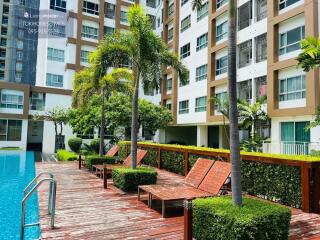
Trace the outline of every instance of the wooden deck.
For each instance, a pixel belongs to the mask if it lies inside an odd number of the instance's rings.
[[[84,170],[77,170],[77,163],[37,163],[37,172],[48,171],[52,172],[55,176],[58,182],[56,216],[56,229],[52,230],[48,228],[49,219],[46,214],[47,202],[47,187],[42,187],[39,192],[40,211],[41,217],[42,239],[63,239],[67,240],[72,239],[82,240],[117,239],[142,239],[172,239],[176,240],[183,239],[183,217],[173,217],[162,219],[160,212],[148,209],[147,205],[138,201],[136,194],[125,194],[111,185],[107,190],[103,189],[102,180],[96,177],[92,174]],[[315,214],[307,214],[295,209],[293,214],[290,231],[290,240],[313,240],[320,239],[320,216]],[[158,183],[164,183],[183,182],[183,177],[163,171],[159,171]]]

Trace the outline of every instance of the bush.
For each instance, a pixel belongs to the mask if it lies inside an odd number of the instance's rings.
[[[92,166],[98,164],[115,164],[115,158],[113,157],[106,156],[92,155],[88,155],[90,156],[86,156],[85,163],[86,161],[86,167],[91,170],[92,170]]]
[[[156,184],[157,178],[157,173],[154,169],[150,168],[140,167],[133,169],[125,167],[121,167],[113,169],[112,173],[112,177],[114,185],[120,189],[124,191],[136,191],[139,185],[141,185]]]
[[[58,150],[56,154],[57,159],[60,161],[73,161],[78,159],[78,155],[72,152],[70,152],[66,150]]]
[[[99,139],[94,139],[90,142],[90,146],[91,150],[98,154],[99,153],[100,139],[98,138]]]
[[[288,239],[290,221],[291,217],[291,213],[288,208],[256,199],[244,198],[243,205],[241,208],[232,206],[232,200],[230,196],[223,196],[225,197],[220,197],[201,199],[197,199],[193,201],[193,234],[196,239],[207,240],[231,240],[284,240]]]
[[[68,140],[68,144],[71,150],[76,153],[79,153],[82,143],[82,139],[77,137],[75,138],[71,138]]]

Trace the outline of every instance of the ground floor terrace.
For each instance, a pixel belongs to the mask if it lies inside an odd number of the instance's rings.
[[[67,163],[37,163],[37,172],[49,171],[54,174],[58,184],[56,214],[56,227],[53,231],[48,227],[49,220],[46,214],[47,204],[47,189],[43,186],[39,192],[39,201],[41,212],[41,219],[42,239],[67,239],[65,240],[75,239],[79,240],[84,239],[152,239],[183,239],[183,216],[179,215],[179,211],[174,211],[172,216],[162,219],[160,211],[152,210],[148,208],[146,204],[137,200],[137,195],[124,193],[114,187],[109,180],[108,189],[104,189],[102,180],[98,178],[93,174],[85,170],[79,170],[76,162],[69,162]],[[290,240],[305,239],[313,240],[320,239],[320,215],[314,214],[303,213],[299,210],[293,209],[290,230]],[[158,176],[158,183],[175,183],[183,181],[183,177],[161,170]]]

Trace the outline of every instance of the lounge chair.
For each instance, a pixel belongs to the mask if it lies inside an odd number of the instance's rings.
[[[194,166],[189,173],[186,178],[184,184],[175,184],[153,185],[143,185],[138,187],[138,200],[140,200],[140,196],[141,192],[146,192],[148,195],[148,206],[152,209],[152,202],[153,198],[161,200],[162,204],[162,216],[165,217],[165,211],[166,203],[176,201],[182,201],[186,199],[191,200],[195,198],[202,197],[208,197],[218,195],[222,187],[230,175],[231,171],[231,167],[230,163],[205,159],[198,159]]]
[[[95,174],[101,177],[103,177],[103,169],[105,165],[107,169],[107,174],[112,173],[112,169],[115,167],[130,167],[132,162],[132,159],[131,154],[129,154],[122,164],[105,164],[93,165],[93,169],[95,169]],[[146,155],[147,154],[147,150],[140,150],[140,148],[137,152],[137,165],[141,165],[141,163],[143,159]]]

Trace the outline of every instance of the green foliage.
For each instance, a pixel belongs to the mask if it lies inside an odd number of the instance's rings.
[[[119,149],[118,152],[118,157],[121,161],[122,160],[126,159],[127,155],[130,151],[129,150],[130,150],[130,146],[126,143],[128,142],[120,141],[118,144]],[[126,150],[128,148],[128,153]]]
[[[0,150],[21,150],[20,147],[1,147]]]
[[[318,107],[315,117],[315,119],[307,125],[305,131],[307,131],[311,129],[312,128],[316,128],[314,127],[320,126],[320,107]]]
[[[317,39],[319,38],[313,36],[309,36],[301,41],[301,45],[302,53],[300,53],[297,59],[298,61],[298,66],[299,66],[306,72],[308,72],[313,69],[318,68],[319,68],[320,64],[320,39]]]
[[[157,178],[157,173],[154,169],[150,168],[140,167],[133,169],[125,167],[121,167],[117,168],[114,168],[112,172],[112,178],[115,186],[119,188],[124,191],[136,191],[139,185],[141,185],[156,184]]]
[[[298,167],[284,165],[270,164],[256,162],[246,161],[241,162],[242,179],[242,183],[243,189],[251,195],[257,196],[289,206],[293,207],[300,208],[302,203],[301,188],[301,179],[300,168]]]
[[[77,137],[75,138],[71,138],[68,140],[68,144],[71,150],[76,153],[79,153],[82,143],[82,139]]]
[[[262,138],[256,135],[255,134],[254,138],[251,138],[247,140],[243,140],[240,144],[240,148],[242,151],[251,152],[259,152],[263,145],[263,140],[264,142],[265,138]]]
[[[314,157],[320,157],[320,151],[318,150],[311,150],[310,155]]]
[[[153,166],[151,167],[156,167],[158,166],[157,159],[157,151],[149,151],[148,149],[148,152],[144,158],[143,157],[142,163],[146,165]]]
[[[182,153],[175,152],[169,151],[161,151],[161,167],[166,170],[172,172],[182,175],[184,175],[184,157]]]
[[[92,155],[88,155],[90,156],[86,156],[85,161],[86,163],[86,167],[91,170],[92,170],[92,166],[98,164],[115,164],[115,158],[113,157],[106,156]]]
[[[262,240],[284,240],[288,239],[289,233],[289,228],[291,216],[291,212],[288,208],[278,205],[251,198],[243,197],[243,207],[233,207],[231,196],[225,196],[223,197],[208,198],[197,199],[193,201],[193,234],[196,239],[207,240]]]
[[[78,155],[72,152],[70,152],[66,150],[58,150],[56,154],[57,159],[60,161],[73,161],[78,159]]]
[[[98,154],[99,153],[100,139],[99,138],[91,140],[90,145],[90,147],[93,152]]]

